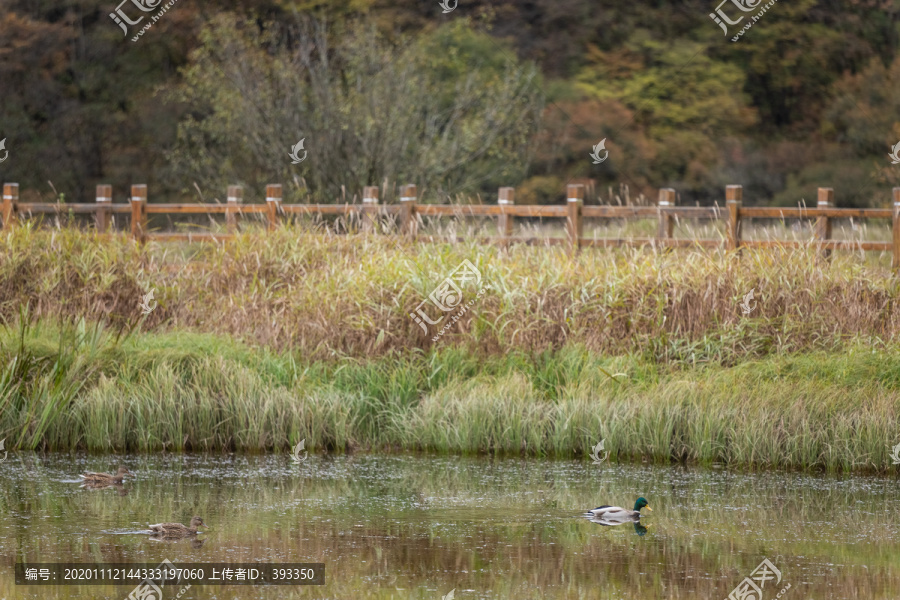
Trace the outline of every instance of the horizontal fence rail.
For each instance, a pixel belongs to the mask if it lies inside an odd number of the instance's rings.
[[[11,228],[20,217],[37,214],[94,214],[99,233],[109,232],[110,215],[130,214],[132,238],[142,243],[150,240],[223,241],[234,236],[239,215],[264,215],[268,232],[274,230],[282,218],[289,215],[344,216],[358,219],[363,232],[374,233],[379,216],[397,217],[400,233],[424,241],[464,241],[462,237],[417,235],[421,217],[497,217],[498,236],[477,237],[478,242],[491,244],[568,245],[574,251],[586,247],[617,247],[630,246],[727,248],[804,247],[808,242],[793,240],[751,240],[742,238],[742,221],[751,218],[798,219],[815,220],[812,242],[824,257],[833,250],[892,251],[892,268],[900,271],[900,188],[892,189],[892,208],[835,208],[833,188],[819,188],[816,208],[743,207],[743,188],[739,185],[726,186],[724,207],[694,207],[676,206],[676,191],[670,188],[660,189],[658,206],[584,206],[584,184],[567,185],[566,206],[515,205],[515,188],[500,187],[497,205],[447,205],[419,204],[416,185],[402,185],[398,204],[379,205],[379,187],[369,186],[363,188],[362,204],[283,204],[281,184],[266,185],[265,204],[243,204],[243,189],[239,186],[227,186],[227,204],[148,204],[147,185],[132,185],[129,204],[112,204],[112,186],[98,184],[95,203],[20,203],[18,183],[3,184],[2,224],[4,229]],[[147,217],[152,214],[224,214],[228,233],[173,233],[148,231]],[[656,237],[599,239],[583,237],[584,218],[629,219],[657,219]],[[832,240],[832,218],[887,219],[892,220],[892,240],[888,242]],[[513,237],[514,217],[565,219],[566,236],[562,238],[542,237]],[[673,234],[675,219],[701,219],[725,221],[725,240],[675,238]]]

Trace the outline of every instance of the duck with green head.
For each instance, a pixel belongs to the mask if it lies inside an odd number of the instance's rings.
[[[642,516],[640,511],[645,507],[648,511],[652,511],[647,500],[643,497],[639,497],[634,504],[634,510],[629,510],[615,506],[604,505],[588,511],[588,514],[594,517],[609,521],[632,521],[639,520]]]

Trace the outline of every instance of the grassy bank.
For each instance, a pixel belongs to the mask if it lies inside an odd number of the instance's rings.
[[[587,250],[572,258],[565,249],[515,246],[508,253],[486,245],[405,243],[392,236],[334,236],[289,226],[269,235],[245,235],[224,246],[153,244],[140,248],[121,235],[105,240],[71,229],[37,231],[26,225],[0,235],[0,319],[10,323],[27,304],[34,316],[106,322],[123,330],[139,325],[147,332],[187,331],[228,336],[283,352],[290,350],[310,362],[340,357],[381,358],[452,347],[492,357],[514,352],[537,353],[578,345],[597,355],[636,355],[649,362],[733,365],[744,359],[788,352],[838,351],[850,343],[897,339],[900,328],[900,286],[884,266],[849,252],[837,252],[830,263],[816,260],[814,249],[744,251],[740,254],[697,250],[660,252],[644,249]],[[466,258],[480,270],[486,293],[436,342],[409,317],[410,313]],[[139,306],[143,295],[152,289],[160,306],[143,318]],[[755,291],[754,310],[748,317],[738,307],[751,289]],[[429,305],[426,309],[434,319],[438,310]]]
[[[97,451],[179,449],[285,451],[302,438],[315,451],[396,448],[451,452],[506,452],[558,456],[583,456],[602,438],[613,460],[680,461],[837,470],[891,471],[890,446],[900,442],[900,357],[897,347],[851,346],[843,352],[772,356],[731,367],[712,365],[684,368],[660,365],[635,356],[610,359],[575,344],[545,353],[512,353],[483,358],[449,346],[438,351],[367,360],[305,361],[296,353],[253,348],[225,337],[206,334],[132,332],[123,336],[97,325],[22,321],[0,333],[0,437],[7,438],[7,448],[86,449]]]
[[[24,225],[0,236],[0,435],[8,448],[105,451],[179,449],[281,451],[302,439],[314,449],[399,448],[451,452],[504,452],[583,457],[601,438],[616,460],[683,461],[797,468],[890,470],[889,448],[900,441],[898,394],[900,387],[900,287],[887,269],[850,253],[836,253],[831,263],[817,260],[814,250],[721,252],[698,251],[588,250],[575,257],[558,248],[513,247],[508,253],[482,245],[406,243],[392,237],[336,236],[290,227],[265,235],[245,235],[226,245],[136,245],[122,236],[105,240],[71,229],[39,230]],[[471,307],[436,343],[408,315],[466,258],[478,267],[485,293],[463,292]],[[152,288],[159,303],[149,315],[141,315],[141,297]],[[755,289],[752,313],[740,311],[743,295]]]

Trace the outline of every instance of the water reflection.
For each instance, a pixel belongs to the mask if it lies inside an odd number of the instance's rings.
[[[194,549],[200,549],[206,541],[206,538],[190,537],[185,537],[167,536],[160,534],[150,534],[147,539],[156,542],[162,542],[170,544],[176,544],[187,545]]]
[[[109,483],[105,484],[86,482],[80,485],[80,488],[94,491],[101,490],[112,490],[116,491],[118,495],[123,496],[128,494],[128,491],[122,483]]]
[[[648,526],[645,526],[641,521],[639,517],[635,517],[619,520],[612,520],[594,515],[586,516],[587,521],[608,527],[614,527],[628,524],[632,524],[635,532],[639,536],[644,536],[648,530]]]
[[[381,455],[311,456],[297,465],[288,456],[172,455],[122,457],[137,476],[125,486],[87,491],[71,484],[72,456],[21,454],[0,464],[0,598],[123,598],[113,586],[37,588],[13,585],[12,568],[17,561],[72,562],[325,562],[327,585],[319,587],[196,586],[188,596],[195,599],[366,598],[408,600],[439,597],[454,588],[457,597],[562,599],[726,597],[766,557],[775,561],[796,597],[857,598],[895,598],[900,587],[900,487],[896,478],[820,476],[794,473],[753,473],[636,465],[596,466],[578,461]],[[644,493],[656,510],[643,521],[628,521],[625,528],[583,518],[580,512],[599,498],[632,498]],[[214,527],[201,537],[173,540],[151,538],[145,531],[162,516],[185,523],[198,513]],[[91,466],[84,456],[74,458],[75,468]]]

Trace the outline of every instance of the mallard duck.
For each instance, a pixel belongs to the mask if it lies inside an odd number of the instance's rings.
[[[179,523],[161,523],[148,526],[154,534],[159,534],[168,537],[182,537],[190,535],[194,535],[198,533],[198,527],[206,525],[199,516],[194,516],[191,520],[189,527]]]
[[[116,476],[104,473],[99,473],[87,472],[79,476],[86,482],[97,484],[111,484],[122,483],[123,479],[125,475],[133,475],[125,466],[119,466]]]
[[[591,510],[587,514],[605,521],[617,522],[637,520],[641,518],[640,510],[646,507],[648,511],[652,511],[646,499],[640,496],[636,501],[634,506],[634,510],[629,510],[615,506],[604,505]]]

